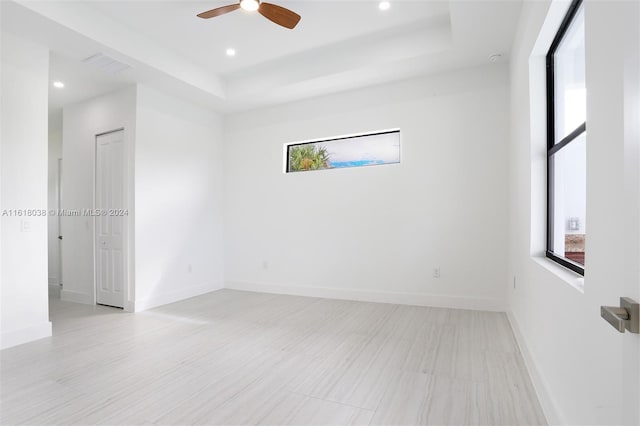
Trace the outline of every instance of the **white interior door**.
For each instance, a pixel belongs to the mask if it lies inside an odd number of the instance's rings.
[[[586,39],[587,46],[587,78],[596,81],[589,90],[591,120],[587,131],[592,133],[591,146],[587,148],[593,172],[591,189],[587,190],[587,201],[591,193],[595,197],[591,209],[595,230],[587,238],[593,240],[592,266],[585,276],[585,298],[598,297],[603,305],[618,308],[624,305],[620,298],[625,297],[640,303],[640,2],[585,2],[585,27],[597,35]],[[640,333],[631,331],[626,327],[639,326],[640,322],[629,308],[623,315],[610,316],[597,328],[587,328],[593,349],[588,379],[595,392],[602,395],[598,409],[607,414],[594,419],[593,423],[608,424],[640,425]],[[616,330],[629,315],[629,320],[624,322],[623,334]],[[607,63],[603,63],[602,56],[613,52]],[[594,378],[603,373],[599,381]],[[613,29],[610,22],[617,22]]]
[[[125,235],[126,217],[120,213],[126,206],[124,167],[125,150],[124,141],[124,131],[120,130],[96,136],[96,152],[95,227],[96,303],[123,308],[124,304],[125,284],[126,276]]]

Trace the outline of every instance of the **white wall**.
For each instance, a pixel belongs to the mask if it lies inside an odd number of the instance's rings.
[[[1,139],[2,143],[1,184],[1,210],[30,209],[47,209],[47,147],[48,49],[5,33],[1,34]],[[51,324],[48,317],[47,282],[47,220],[45,216],[28,218],[2,215],[1,253],[2,257],[0,310],[1,349],[51,335]],[[22,233],[24,221],[31,228]]]
[[[48,210],[58,209],[58,199],[59,159],[62,159],[62,110],[61,109],[49,113],[48,144]],[[61,276],[60,275],[59,241],[57,237],[60,235],[58,231],[58,218],[54,215],[49,215],[48,220],[48,280],[50,285],[59,285]]]
[[[138,86],[136,117],[137,123],[135,162],[135,201],[136,215],[135,228],[136,250],[135,255],[136,311],[194,296],[221,288],[223,283],[222,167],[222,143],[220,117],[213,112],[143,86]]]
[[[504,308],[507,206],[508,71],[504,65],[494,65],[355,91],[229,116],[225,123],[225,286],[233,288],[364,300],[498,310]],[[283,147],[284,143],[400,127],[402,164],[283,174]],[[441,267],[441,278],[432,276],[434,267]]]
[[[637,88],[638,70],[638,2],[585,1],[586,34],[587,134],[587,206],[586,269],[584,281],[544,258],[546,195],[546,145],[544,55],[566,11],[568,2],[525,2],[512,55],[511,72],[511,137],[509,157],[510,206],[509,275],[508,283],[510,317],[549,422],[555,424],[640,424],[638,380],[640,365],[640,335],[618,333],[600,317],[600,305],[617,305],[620,295],[640,299],[640,275],[638,271],[639,222],[638,209],[638,115],[625,119],[625,103],[638,104]],[[636,61],[633,70],[624,70],[631,59]],[[630,126],[636,126],[635,133],[629,132]],[[629,92],[631,82],[637,90]],[[633,101],[627,99],[631,92]]]
[[[63,189],[61,208],[69,210],[93,209],[95,163],[95,135],[124,128],[125,142],[129,151],[129,160],[133,162],[133,152],[136,130],[136,87],[131,87],[119,91],[65,107],[63,111],[63,156],[64,160],[62,181]],[[62,249],[63,263],[63,288],[61,295],[63,300],[92,304],[95,302],[93,244],[94,237],[93,218],[88,215],[78,217],[63,217],[61,223],[63,239]],[[124,306],[132,310],[133,296],[133,264],[129,262],[129,287]],[[133,210],[128,218],[129,231],[133,233]],[[133,193],[129,193],[129,205],[133,206]]]
[[[216,113],[142,86],[133,87],[64,108],[64,137],[63,152],[64,164],[62,209],[89,208],[93,207],[95,139],[96,134],[124,127],[132,165],[128,168],[133,175],[131,179],[129,229],[135,239],[129,244],[136,249],[129,256],[130,264],[129,289],[124,309],[138,311],[218,289],[223,286],[222,235],[222,179],[220,119]],[[62,222],[63,246],[63,300],[94,304],[93,219],[89,217],[65,217]]]

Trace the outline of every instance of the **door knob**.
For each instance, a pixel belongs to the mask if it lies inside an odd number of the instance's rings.
[[[640,333],[640,304],[629,298],[624,297],[620,299],[620,307],[601,306],[601,317],[604,319],[621,333],[624,333],[626,329],[632,333]]]

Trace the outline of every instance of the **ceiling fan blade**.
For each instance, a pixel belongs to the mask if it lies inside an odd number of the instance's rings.
[[[217,8],[198,14],[197,16],[204,19],[207,19],[222,15],[231,12],[240,8],[240,3],[229,5]]]
[[[294,12],[283,7],[273,4],[261,2],[258,11],[262,15],[273,22],[286,28],[293,29],[297,25],[301,18],[301,16]]]

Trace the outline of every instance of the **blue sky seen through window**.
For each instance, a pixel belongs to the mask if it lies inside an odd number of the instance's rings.
[[[323,169],[355,167],[400,163],[400,131],[391,131],[380,133],[300,144],[288,145],[288,172],[316,170]]]

